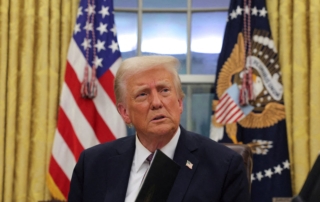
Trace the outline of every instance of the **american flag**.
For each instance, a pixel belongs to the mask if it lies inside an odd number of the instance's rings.
[[[253,107],[249,105],[244,106],[240,106],[239,101],[239,96],[240,92],[236,84],[234,84],[225,92],[219,100],[219,102],[216,108],[215,113],[217,123],[224,124],[236,123],[242,119],[253,110]]]
[[[114,21],[113,4],[113,0],[81,0],[78,10],[76,23],[74,29],[73,36],[70,43],[67,59],[65,78],[62,88],[57,126],[54,139],[47,180],[50,191],[53,197],[62,200],[67,200],[72,172],[75,165],[81,152],[85,149],[100,143],[110,141],[122,137],[126,135],[126,128],[124,123],[116,108],[116,102],[113,88],[114,76],[121,62],[121,56],[118,45],[116,34],[116,29]],[[94,65],[96,68],[96,84],[97,94],[95,98],[91,99],[86,99],[81,96],[81,85],[85,78],[92,79],[91,75]],[[84,70],[88,67],[87,72]]]

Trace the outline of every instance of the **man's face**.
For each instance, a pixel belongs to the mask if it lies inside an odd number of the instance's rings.
[[[120,103],[118,106],[119,112],[127,124],[133,124],[138,134],[142,136],[150,136],[173,135],[179,126],[180,116],[183,110],[183,101],[178,97],[173,80],[173,74],[164,68],[160,67],[159,68],[151,69],[143,71],[128,78],[126,82],[126,98],[125,96],[126,103]]]

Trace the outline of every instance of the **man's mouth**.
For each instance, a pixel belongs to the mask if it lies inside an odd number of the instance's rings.
[[[159,120],[164,118],[166,117],[162,115],[158,115],[160,116],[156,116],[156,117],[152,119],[155,120]]]

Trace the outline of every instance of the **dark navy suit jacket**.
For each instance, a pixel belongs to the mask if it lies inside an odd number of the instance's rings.
[[[174,156],[174,161],[179,164],[181,168],[176,179],[168,199],[169,202],[178,202],[182,201],[191,202],[204,202],[208,201],[221,202],[249,202],[249,197],[248,182],[245,169],[242,158],[239,154],[220,144],[215,142],[208,138],[185,130],[181,126],[181,133]],[[130,172],[135,150],[135,136],[129,136],[111,142],[98,145],[83,151],[74,169],[72,177],[68,199],[69,202],[123,202],[125,198]],[[189,169],[186,165],[187,159],[193,164],[193,168]]]

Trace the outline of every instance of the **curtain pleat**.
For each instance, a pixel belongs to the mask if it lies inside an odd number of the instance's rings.
[[[9,22],[8,53],[8,65],[2,68],[7,68],[8,73],[7,80],[7,94],[6,117],[5,146],[5,153],[4,158],[5,162],[4,175],[4,201],[13,201],[13,192],[14,182],[15,176],[14,176],[16,164],[16,146],[15,142],[17,129],[16,130],[17,122],[17,108],[18,104],[17,97],[18,87],[17,83],[18,79],[19,54],[20,36],[19,38],[20,26],[20,0],[11,0],[9,7],[9,19],[11,19]]]
[[[60,82],[61,66],[60,50],[61,44],[60,37],[61,23],[60,25],[61,15],[61,11],[60,7],[61,3],[61,0],[56,0],[54,1],[50,1],[49,10],[50,15],[49,24],[49,34],[48,32],[49,40],[49,67],[48,71],[49,75],[48,82],[48,106],[47,123],[48,125],[46,135],[47,133],[47,140],[53,140],[56,126],[57,116],[57,107],[59,104],[59,96],[60,88],[59,88],[61,81]],[[51,154],[52,146],[52,141],[48,141],[45,143],[46,149],[46,157],[45,155],[46,161],[44,162],[49,162]],[[43,187],[44,194],[44,198],[48,200],[51,196],[46,186]],[[45,172],[47,172],[49,163],[45,165]]]
[[[64,75],[66,64],[67,53],[69,44],[70,44],[70,40],[72,36],[73,26],[75,19],[76,16],[73,17],[75,18],[71,18],[72,8],[72,2],[70,1],[65,1],[67,2],[63,2],[63,6],[61,8],[62,15],[61,20],[61,31],[62,35],[60,40],[61,44],[60,54],[61,62],[60,64],[61,68],[60,81],[62,81],[64,80]],[[62,87],[62,82],[61,82],[59,86],[59,89],[63,88]]]
[[[43,191],[43,185],[46,181],[45,178],[47,170],[44,169],[47,161],[46,154],[46,144],[48,141],[47,135],[48,100],[48,84],[49,76],[48,78],[49,66],[49,13],[49,1],[38,1],[35,6],[36,10],[36,13],[34,21],[37,22],[34,29],[35,33],[37,37],[34,44],[34,52],[37,58],[34,60],[33,81],[33,89],[32,126],[30,144],[31,144],[29,173],[28,179],[29,183],[28,198],[31,200],[44,199],[45,195]]]
[[[8,17],[9,13],[9,0],[0,0],[0,57],[0,202],[3,197],[4,189],[4,176],[5,166],[4,168],[5,162],[5,135],[1,135],[6,133],[6,110],[7,104],[6,100],[7,94],[7,74],[8,72],[6,67],[8,66],[8,31],[9,23],[8,25],[9,19]]]
[[[319,55],[320,51],[320,0],[310,0],[309,9],[309,13],[310,17],[309,21],[309,34],[310,44],[309,42],[310,48],[310,82],[309,89],[310,99],[309,108],[310,118],[309,122],[310,128],[310,155],[311,153],[310,160],[312,165],[319,154],[320,150],[320,106],[319,108],[320,102],[320,78],[320,59]]]
[[[18,78],[16,86],[18,87],[17,94],[17,112],[16,117],[17,121],[16,128],[16,137],[15,141],[16,147],[16,157],[15,159],[16,163],[14,175],[15,175],[14,182],[14,194],[13,201],[21,201],[27,197],[28,189],[28,175],[31,163],[30,160],[30,149],[31,129],[32,113],[32,99],[34,94],[33,83],[33,75],[35,60],[34,61],[35,53],[34,55],[35,43],[35,4],[34,0],[26,0],[22,2],[20,11],[21,21],[20,26],[21,30],[19,35],[24,37],[19,37],[21,41],[19,44],[18,62]]]
[[[308,54],[308,42],[307,38],[308,34],[307,25],[307,1],[303,1],[295,0],[293,8],[293,42],[292,40],[293,48],[293,56],[292,89],[292,101],[293,105],[292,112],[293,113],[292,120],[293,150],[294,162],[299,162],[300,166],[295,166],[294,170],[295,174],[296,187],[299,191],[305,179],[305,174],[310,170],[309,139],[309,107],[308,103],[309,97],[309,88],[308,79],[309,75]]]

